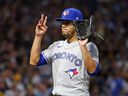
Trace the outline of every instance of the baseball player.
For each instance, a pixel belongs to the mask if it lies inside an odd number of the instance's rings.
[[[52,44],[46,49],[43,51],[41,51],[41,42],[44,38],[45,34],[46,33],[48,28],[46,24],[47,22],[47,16],[42,15],[41,18],[38,23],[35,30],[35,36],[32,47],[30,57],[30,64],[33,65],[40,66],[48,64],[52,64],[52,72],[54,85],[53,86],[53,90],[52,92],[53,96],[90,96],[89,93],[89,82],[90,76],[94,76],[99,70],[99,65],[98,50],[96,45],[92,42],[88,42],[88,39],[83,40],[79,40],[78,41],[75,27],[73,23],[74,20],[83,20],[83,16],[81,12],[78,10],[74,8],[68,8],[63,11],[61,18],[57,18],[57,21],[60,21],[62,24],[61,28],[62,30],[62,35],[66,38],[63,42],[63,40],[57,41]]]

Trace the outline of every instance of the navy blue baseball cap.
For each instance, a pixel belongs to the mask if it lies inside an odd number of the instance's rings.
[[[59,21],[80,21],[85,20],[83,18],[83,14],[81,13],[82,12],[74,8],[68,8],[64,10],[61,16],[61,18],[57,18],[56,20]]]

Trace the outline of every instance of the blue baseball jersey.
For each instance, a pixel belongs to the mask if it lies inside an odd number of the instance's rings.
[[[44,61],[42,62],[52,64],[52,72],[54,85],[53,87],[53,91],[52,93],[57,95],[66,96],[90,96],[89,93],[89,82],[90,76],[87,71],[84,64],[85,63],[83,59],[81,50],[79,44],[79,42],[77,41],[70,43],[67,42],[67,40],[63,41],[59,41],[55,42],[48,47],[48,48],[41,52],[41,54],[44,59]],[[93,42],[90,42],[86,44],[86,46],[92,57],[97,63],[97,67],[98,66],[99,60],[98,55],[99,55],[97,47]]]

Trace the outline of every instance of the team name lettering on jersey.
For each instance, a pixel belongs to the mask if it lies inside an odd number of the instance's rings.
[[[83,65],[82,64],[82,60],[78,58],[78,57],[73,54],[68,53],[64,52],[58,52],[60,53],[55,53],[52,57],[53,62],[58,59],[63,59],[68,60],[73,63],[77,66]]]

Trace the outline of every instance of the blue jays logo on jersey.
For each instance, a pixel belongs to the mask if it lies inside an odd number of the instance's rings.
[[[77,68],[73,68],[75,69],[69,69],[66,71],[65,72],[69,74],[70,78],[70,79],[74,78],[72,77],[78,74]]]

